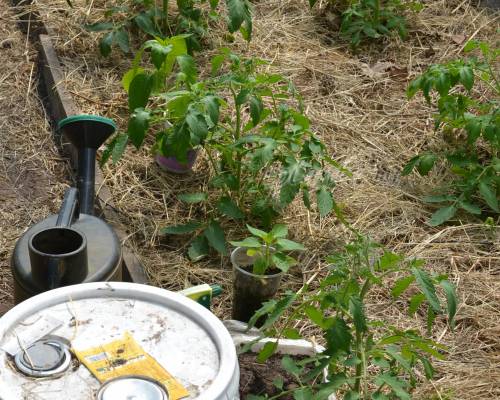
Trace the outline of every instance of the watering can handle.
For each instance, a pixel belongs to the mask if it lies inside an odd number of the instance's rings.
[[[78,189],[70,187],[66,191],[57,217],[56,226],[59,227],[70,227],[74,219],[78,218],[79,213],[78,208]]]

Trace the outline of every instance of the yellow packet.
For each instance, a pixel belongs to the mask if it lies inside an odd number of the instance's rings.
[[[142,349],[129,332],[125,332],[123,338],[100,346],[85,350],[80,350],[72,349],[74,353],[78,358],[92,373],[102,384],[110,379],[126,375],[137,375],[146,376],[156,380],[164,385],[168,392],[169,400],[176,400],[188,396],[189,392],[151,356]]]

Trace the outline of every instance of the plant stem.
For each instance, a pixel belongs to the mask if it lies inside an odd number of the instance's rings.
[[[356,332],[356,344],[355,342],[356,350],[356,354],[357,358],[362,361],[360,363],[356,365],[356,369],[355,384],[354,391],[358,393],[360,392],[361,383],[362,379],[362,375],[364,367],[363,363],[362,338],[361,331],[360,333],[357,329]]]
[[[374,18],[377,26],[379,24],[380,14],[380,0],[375,0]]]
[[[235,142],[239,140],[241,132],[241,105],[237,104],[237,95],[235,90],[231,84],[231,90],[235,104],[236,116],[236,125],[234,135]],[[237,205],[240,206],[241,202],[241,172],[242,156],[239,152],[236,159],[237,177],[237,183],[238,187],[237,192]]]
[[[163,29],[166,37],[167,36],[168,36],[169,27],[168,18],[168,12],[169,0],[163,0]]]

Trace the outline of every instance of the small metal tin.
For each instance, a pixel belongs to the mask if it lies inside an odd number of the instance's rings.
[[[62,343],[56,340],[44,340],[42,339],[32,344],[25,349],[17,353],[14,360],[16,366],[24,375],[35,377],[46,377],[55,376],[60,374],[67,370],[71,363],[71,356],[67,347]]]
[[[106,381],[101,387],[97,395],[97,400],[125,400],[129,399],[140,400],[168,400],[168,395],[166,390],[162,384],[156,380],[148,377],[136,375],[126,375]]]

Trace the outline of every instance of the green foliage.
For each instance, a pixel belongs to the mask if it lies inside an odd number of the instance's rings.
[[[412,158],[403,169],[403,174],[408,175],[414,168],[421,175],[427,175],[438,161],[444,162],[455,176],[454,180],[439,195],[426,197],[424,201],[431,203],[442,203],[443,207],[437,210],[428,221],[430,225],[437,226],[453,218],[460,209],[474,215],[499,215],[500,175],[500,111],[498,99],[500,94],[500,84],[498,72],[495,68],[498,64],[500,49],[492,49],[485,43],[469,42],[464,49],[469,52],[478,49],[482,57],[470,57],[464,60],[456,60],[443,64],[432,65],[427,71],[412,82],[408,88],[408,97],[413,97],[420,90],[429,104],[436,104],[438,112],[435,116],[435,128],[442,133],[449,146],[441,152],[425,152]],[[475,95],[474,86],[479,79],[496,95],[490,100]]]
[[[202,42],[207,34],[209,20],[218,18],[217,10],[220,0],[177,0],[177,14],[169,13],[169,0],[163,0],[160,8],[155,0],[136,0],[130,5],[124,4],[117,7],[110,7],[105,13],[106,22],[101,22],[85,25],[84,28],[89,31],[102,33],[99,46],[102,56],[108,56],[111,52],[113,47],[117,46],[125,53],[130,53],[130,35],[138,31],[150,38],[162,38],[186,34],[186,41],[189,53],[201,50]],[[228,28],[231,33],[240,30],[244,38],[249,41],[251,37],[252,29],[251,4],[248,0],[225,0],[228,11]],[[209,12],[202,5],[207,3],[209,4]]]
[[[422,6],[419,2],[404,2],[400,0],[356,0],[348,2],[348,5],[341,10],[341,24],[340,31],[341,35],[350,40],[352,48],[357,48],[363,41],[378,39],[385,36],[390,36],[395,32],[404,40],[407,35],[406,20],[403,13],[406,9],[421,10]],[[317,2],[317,0],[308,0],[312,8]],[[330,0],[330,3],[337,5],[337,1]]]
[[[184,36],[177,36],[165,40],[157,39],[146,42],[136,55],[133,66],[124,76],[123,85],[129,96],[130,120],[126,135],[134,146],[141,147],[148,132],[155,133],[154,151],[168,157],[174,157],[180,162],[187,162],[188,150],[202,147],[208,156],[213,176],[209,184],[209,191],[203,198],[198,196],[199,202],[205,201],[209,213],[218,221],[252,219],[268,230],[287,206],[300,194],[306,207],[311,209],[314,198],[320,215],[324,217],[333,210],[340,215],[332,194],[335,183],[327,169],[328,165],[349,175],[340,165],[330,158],[324,145],[310,129],[310,122],[301,110],[300,100],[292,84],[281,75],[261,72],[260,65],[266,65],[264,61],[252,58],[240,58],[225,48],[212,59],[212,76],[199,80],[194,59],[189,55]],[[140,67],[140,62],[149,55],[152,66],[148,69]],[[113,141],[106,154],[114,155],[113,147],[117,142]],[[115,162],[121,152],[112,158]]]
[[[388,324],[383,320],[371,320],[365,312],[365,302],[371,290],[376,290],[379,299],[383,290],[388,290],[388,294],[394,301],[385,305],[382,317],[388,307],[399,307],[402,301],[413,303],[413,312],[420,308],[428,313],[431,328],[436,316],[443,312],[439,287],[443,288],[446,296],[448,321],[452,329],[457,303],[454,286],[443,276],[429,275],[423,268],[420,260],[407,260],[396,254],[383,250],[381,246],[358,234],[356,241],[345,246],[344,250],[328,257],[329,272],[314,289],[305,285],[299,292],[286,294],[283,299],[268,301],[252,318],[250,325],[263,316],[268,316],[262,328],[265,335],[281,338],[300,337],[299,333],[291,327],[299,320],[308,320],[322,332],[326,345],[326,351],[299,362],[289,358],[283,360],[287,370],[297,377],[298,386],[294,391],[294,398],[315,399],[326,399],[332,392],[342,399],[410,399],[412,390],[417,384],[417,368],[422,369],[427,379],[432,379],[434,371],[431,362],[432,358],[443,359],[445,347],[421,336],[414,330],[402,330]],[[274,354],[269,347],[259,355],[262,361]],[[388,284],[390,276],[399,277],[391,288]],[[276,326],[276,321],[286,312],[285,322]],[[327,383],[322,379],[325,368],[328,372]]]
[[[248,229],[252,235],[241,241],[231,241],[230,243],[234,246],[245,248],[247,249],[247,255],[251,257],[254,261],[253,266],[253,273],[257,275],[264,275],[269,270],[275,268],[285,272],[298,262],[286,253],[293,251],[301,251],[306,249],[302,245],[293,241],[286,239],[288,232],[286,225],[280,224],[276,224],[269,232],[265,232],[247,225]]]

